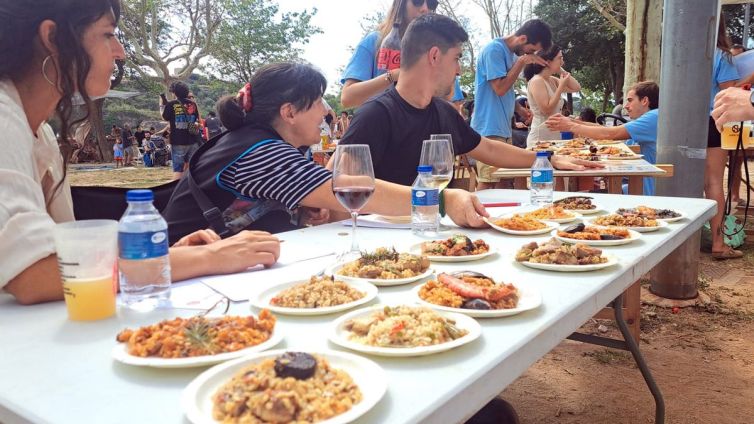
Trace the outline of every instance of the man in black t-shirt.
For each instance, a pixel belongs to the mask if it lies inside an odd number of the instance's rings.
[[[223,130],[222,124],[219,118],[217,118],[214,111],[208,112],[208,116],[205,120],[205,127],[207,130],[207,138],[208,140],[221,133]]]
[[[174,179],[180,179],[192,155],[199,147],[201,138],[200,119],[198,108],[195,102],[189,99],[189,88],[185,83],[178,81],[170,85],[170,92],[175,95],[176,99],[163,105],[162,117],[170,123],[170,137],[172,165],[174,173]]]
[[[409,25],[402,40],[400,77],[396,86],[364,103],[358,110],[340,144],[369,144],[376,178],[404,185],[411,185],[417,174],[416,169],[419,163],[423,140],[428,140],[432,134],[451,134],[455,155],[468,154],[473,158],[497,167],[516,168],[529,168],[535,160],[535,153],[506,144],[492,141],[481,136],[466,123],[456,109],[444,99],[451,92],[456,75],[460,73],[460,59],[462,51],[462,44],[468,40],[468,35],[460,25],[451,19],[438,14],[427,14],[417,18]],[[551,161],[554,167],[560,169],[582,169],[586,167],[603,167],[597,163],[553,155]]]

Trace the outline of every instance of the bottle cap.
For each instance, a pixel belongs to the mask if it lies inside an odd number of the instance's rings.
[[[549,155],[550,154],[546,151],[537,151],[536,154],[537,157],[548,157]]]
[[[148,189],[140,189],[138,190],[131,190],[127,191],[126,195],[126,199],[128,202],[135,201],[154,201],[154,196],[152,191]]]
[[[431,165],[421,165],[417,167],[417,171],[420,172],[431,172],[433,168]]]

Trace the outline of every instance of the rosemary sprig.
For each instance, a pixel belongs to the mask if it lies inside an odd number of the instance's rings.
[[[185,328],[184,333],[187,339],[190,344],[204,350],[210,354],[215,354],[217,349],[212,340],[212,338],[209,332],[211,327],[208,321],[202,317],[192,318],[190,323]]]

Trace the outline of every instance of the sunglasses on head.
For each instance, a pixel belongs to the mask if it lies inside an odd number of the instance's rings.
[[[438,0],[415,0],[411,0],[412,4],[417,8],[422,6],[425,2],[426,1],[427,7],[431,10],[436,10],[438,6]]]

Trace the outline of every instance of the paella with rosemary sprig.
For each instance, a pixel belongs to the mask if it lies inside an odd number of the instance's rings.
[[[199,316],[188,318],[175,318],[135,329],[126,329],[117,334],[116,341],[127,344],[127,350],[130,355],[141,357],[182,358],[210,355],[236,351],[261,344],[269,339],[275,327],[276,318],[269,310],[263,309],[257,319],[253,316],[237,316],[209,317]]]
[[[379,248],[372,252],[362,252],[360,258],[344,265],[338,272],[339,275],[358,278],[381,279],[387,280],[408,278],[420,275],[427,271],[430,265],[429,259],[425,256],[415,255],[407,253],[399,253],[393,248],[389,249],[385,248]]]

